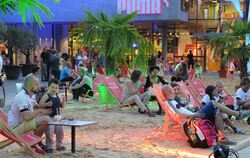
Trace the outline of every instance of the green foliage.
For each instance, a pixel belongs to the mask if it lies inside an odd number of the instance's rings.
[[[125,54],[132,51],[133,43],[141,43],[142,37],[139,33],[137,29],[130,24],[135,17],[137,12],[134,12],[125,16],[119,15],[113,18],[108,17],[108,15],[104,13],[100,13],[99,15],[95,16],[90,11],[85,10],[86,18],[81,20],[80,23],[86,26],[85,28],[79,28],[74,30],[74,33],[77,35],[79,43],[90,48],[96,48],[103,52],[104,54],[106,65],[106,71],[107,75],[113,74],[120,63],[124,64],[126,60]]]
[[[40,26],[43,25],[39,14],[40,12],[44,14],[48,17],[50,18],[54,15],[53,14],[50,9],[43,4],[41,3],[37,0],[0,0],[0,12],[7,14],[5,13],[13,14],[13,12],[15,12],[21,15],[23,23],[27,23],[26,22],[27,17],[32,22],[37,22]],[[59,2],[61,0],[52,0],[55,2]]]
[[[231,24],[227,23],[226,26],[230,31],[221,36],[214,36],[209,38],[209,43],[213,48],[221,54],[221,58],[223,62],[226,62],[231,59],[239,59],[241,64],[241,77],[247,76],[246,69],[246,67],[247,61],[250,56],[250,51],[249,46],[246,45],[246,35],[250,34],[250,23],[245,23],[241,21],[236,21],[234,25],[229,25]]]
[[[38,46],[38,42],[37,38],[35,34],[28,30],[22,29],[16,27],[4,25],[5,24],[0,24],[0,43],[2,43],[8,48],[8,52],[10,56],[10,60],[12,65],[13,63],[13,51],[16,50],[16,51],[18,50],[23,53],[26,57],[26,62],[27,64],[30,63],[29,59],[30,51],[34,49]]]

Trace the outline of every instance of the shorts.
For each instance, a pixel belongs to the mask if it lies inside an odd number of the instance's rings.
[[[14,132],[15,130],[18,134],[22,135],[20,134],[24,134],[28,132],[32,131],[36,129],[36,123],[35,119],[33,119],[31,120],[22,122],[22,123],[15,128],[14,127]]]
[[[205,119],[209,120],[214,123],[215,123],[215,117],[217,113],[218,109],[211,103],[213,102],[210,102],[208,103],[197,112],[202,113],[206,114],[205,115]]]
[[[234,72],[235,71],[230,71],[230,74],[233,74]]]

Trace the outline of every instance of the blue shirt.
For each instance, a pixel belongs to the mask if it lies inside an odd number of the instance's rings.
[[[70,76],[70,70],[66,65],[61,71],[60,76],[60,80],[61,80],[69,76]]]

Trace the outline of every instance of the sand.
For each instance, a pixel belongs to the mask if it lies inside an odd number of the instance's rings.
[[[212,148],[204,149],[191,148],[189,145],[182,129],[177,130],[177,132],[172,132],[164,133],[162,128],[164,120],[164,116],[157,115],[156,117],[150,117],[147,115],[137,113],[137,108],[130,108],[116,109],[105,111],[105,105],[99,105],[98,96],[93,99],[86,99],[73,104],[68,104],[66,108],[62,110],[64,118],[69,118],[93,121],[97,121],[97,124],[85,127],[76,128],[76,153],[71,153],[71,132],[70,127],[64,127],[65,136],[64,140],[64,144],[67,150],[63,152],[57,152],[50,154],[43,155],[42,157],[46,157],[50,158],[57,157],[65,158],[72,157],[95,158],[108,158],[112,157],[117,158],[161,158],[190,157],[194,158],[207,157],[212,150]],[[239,144],[242,142],[246,143],[241,148],[249,145],[249,141],[245,141],[250,135],[250,127],[243,121],[234,121],[232,122],[238,127],[246,129],[245,135],[236,135],[230,130],[226,130],[226,136]],[[17,144],[13,144],[0,150],[1,152],[1,157],[28,157],[27,154],[22,151]],[[234,85],[239,85],[239,80],[231,81],[223,79],[224,80],[226,89],[232,94],[234,93]],[[215,83],[215,78],[204,81],[208,84]],[[152,107],[157,111],[157,106]],[[0,140],[4,140],[2,136],[0,136]]]

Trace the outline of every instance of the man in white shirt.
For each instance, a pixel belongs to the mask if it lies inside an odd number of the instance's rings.
[[[11,128],[15,128],[13,129],[20,134],[23,134],[28,132],[34,130],[34,134],[41,137],[47,128],[50,120],[49,115],[50,115],[52,111],[50,107],[53,106],[51,102],[38,105],[35,98],[35,93],[38,92],[39,88],[39,82],[37,78],[31,74],[25,77],[23,84],[23,89],[16,95],[14,99],[10,110],[8,114],[8,123]]]
[[[234,109],[236,110],[240,110],[249,109],[250,107],[250,79],[247,77],[246,77],[242,79],[241,84],[241,88],[238,89],[235,94],[234,105]]]

